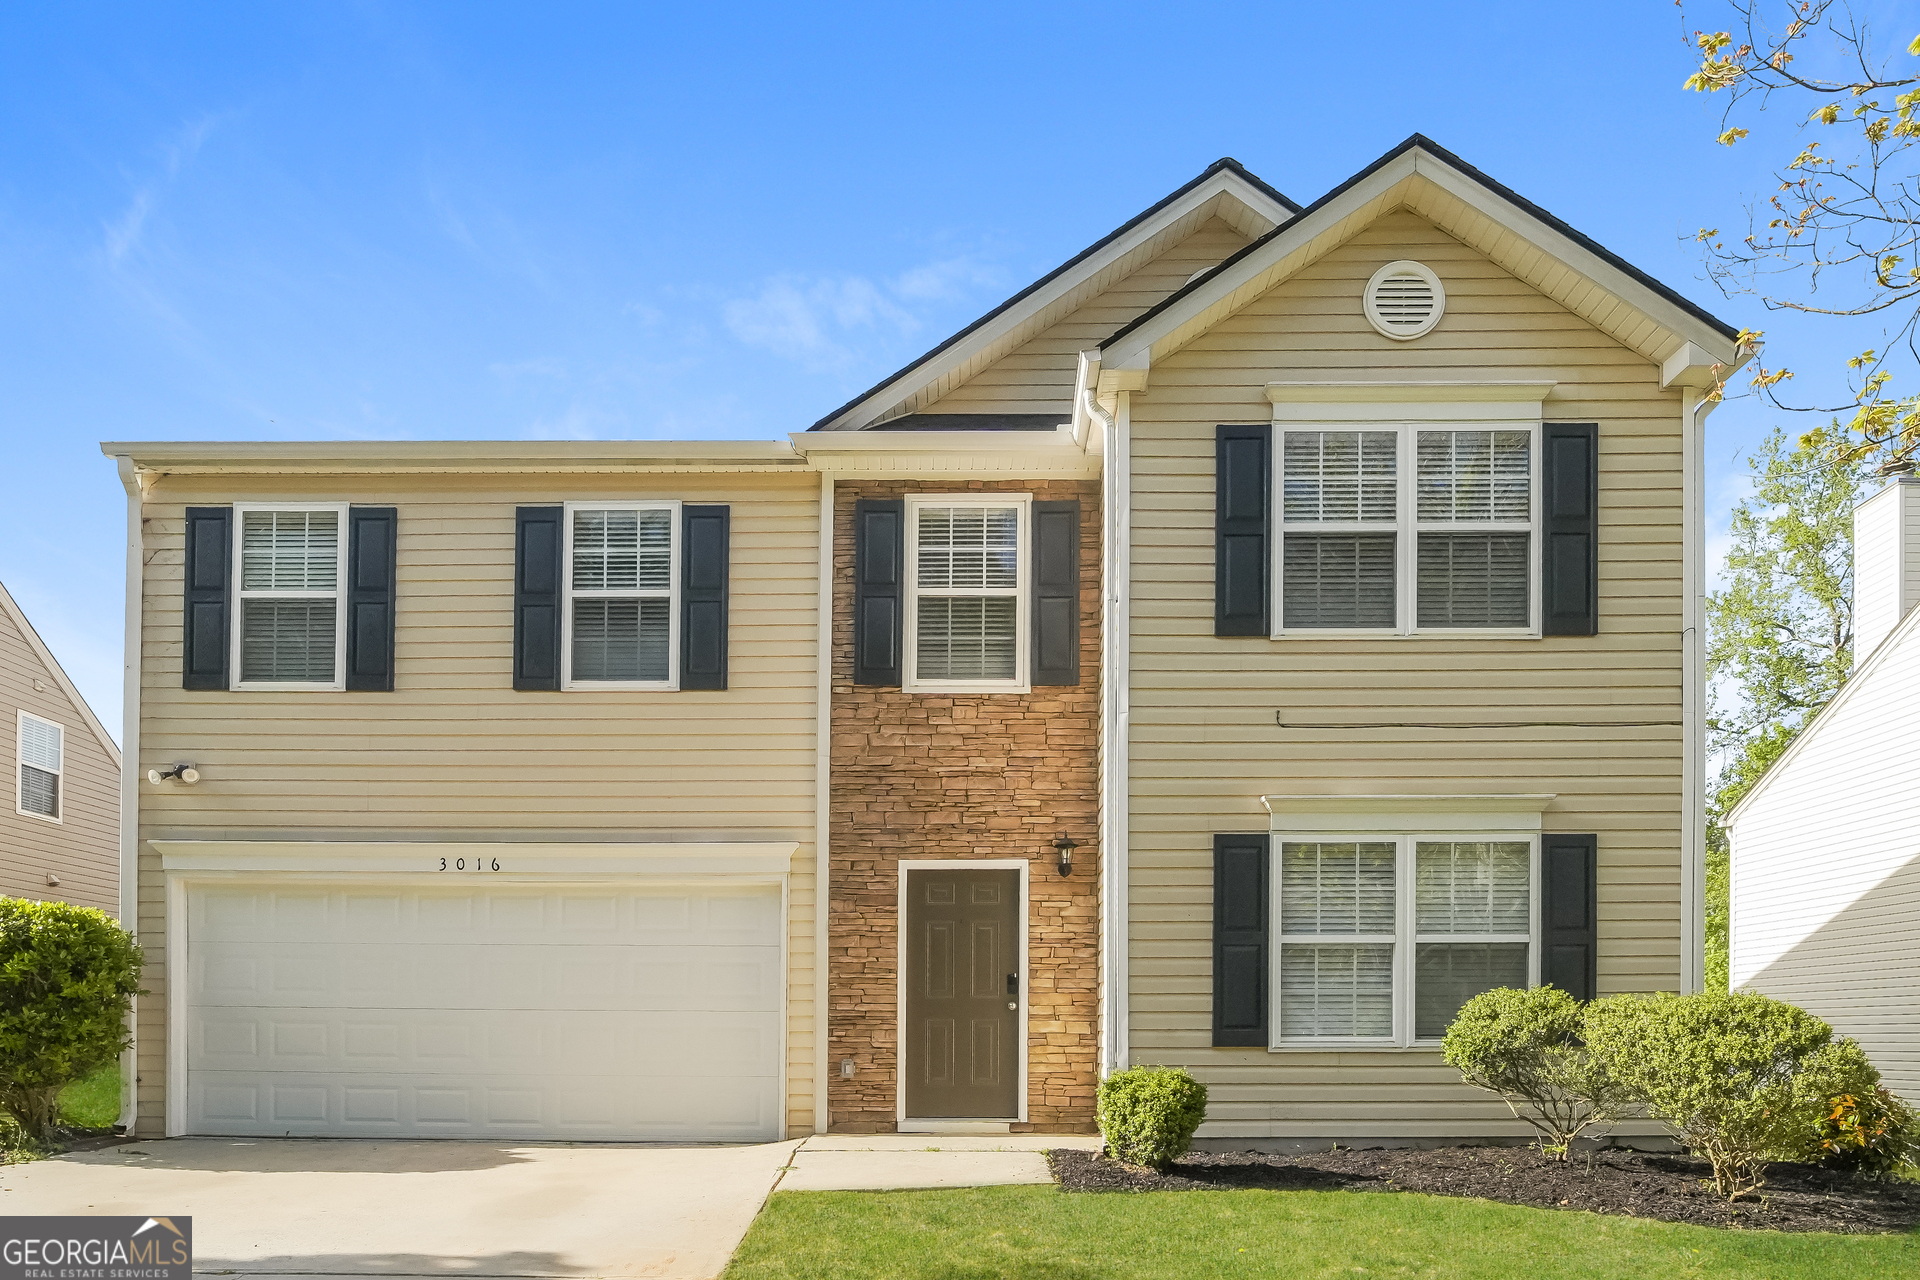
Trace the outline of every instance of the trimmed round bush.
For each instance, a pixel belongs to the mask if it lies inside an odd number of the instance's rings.
[[[1821,1158],[1820,1130],[1837,1097],[1870,1095],[1880,1079],[1856,1041],[1836,1037],[1828,1023],[1796,1006],[1753,993],[1676,995],[1664,993],[1651,997],[1619,996],[1593,1002],[1587,1008],[1587,1039],[1591,1050],[1610,1075],[1693,1152],[1712,1164],[1716,1188],[1731,1199],[1763,1186],[1766,1165],[1775,1161],[1811,1161]]]
[[[1193,1135],[1206,1116],[1207,1088],[1182,1068],[1138,1067],[1113,1073],[1098,1087],[1097,1118],[1109,1155],[1126,1163],[1163,1170],[1189,1150]]]
[[[132,1040],[125,1024],[144,960],[132,937],[102,911],[60,902],[44,902],[0,897],[0,1107],[17,1123],[27,1139],[40,1144],[53,1136],[59,1090],[117,1058]]]
[[[1609,1075],[1588,1050],[1583,1040],[1584,1016],[1580,1003],[1560,988],[1545,986],[1528,989],[1498,988],[1471,998],[1444,1033],[1443,1059],[1461,1071],[1465,1083],[1501,1096],[1514,1115],[1538,1131],[1543,1153],[1564,1161],[1572,1142],[1592,1126],[1614,1119],[1624,1104]]]

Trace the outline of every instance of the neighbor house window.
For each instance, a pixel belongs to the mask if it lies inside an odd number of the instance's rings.
[[[906,611],[905,688],[926,691],[1026,691],[1028,681],[1026,544],[1029,537],[1030,502],[1026,495],[967,496],[932,493],[906,499],[908,607]]]
[[[1537,552],[1535,427],[1487,429],[1391,427],[1368,429],[1282,429],[1278,473],[1280,632],[1303,634],[1334,632],[1393,634],[1480,632],[1529,635],[1537,630],[1534,563]]]
[[[17,717],[17,786],[16,809],[19,813],[57,821],[62,819],[63,728],[58,724],[19,710]]]
[[[235,683],[240,688],[344,689],[345,616],[340,589],[345,576],[346,504],[235,504],[236,544]]]
[[[1535,981],[1534,898],[1536,839],[1466,839],[1412,836],[1357,836],[1345,839],[1278,840],[1277,1029],[1280,1044],[1406,1044],[1439,1040],[1463,1004],[1476,994],[1499,987],[1527,987]]]
[[[582,503],[567,506],[567,537],[564,684],[570,688],[672,689],[678,681],[678,502]]]

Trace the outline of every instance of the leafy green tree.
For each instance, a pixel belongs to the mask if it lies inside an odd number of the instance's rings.
[[[1707,596],[1707,673],[1710,699],[1709,750],[1722,764],[1709,786],[1707,846],[1707,990],[1727,990],[1727,846],[1719,822],[1789,746],[1804,724],[1836,695],[1852,667],[1852,514],[1867,480],[1865,461],[1837,455],[1831,429],[1812,432],[1790,446],[1784,431],[1776,427],[1748,460],[1754,475],[1754,490],[1732,510],[1723,588]]]
[[[1727,0],[1709,7],[1729,29],[1691,32],[1698,63],[1685,88],[1727,97],[1717,141],[1733,147],[1748,137],[1760,111],[1781,111],[1798,124],[1791,157],[1774,161],[1768,191],[1745,209],[1745,231],[1703,227],[1697,234],[1708,274],[1726,295],[1756,298],[1765,308],[1875,323],[1882,329],[1873,347],[1847,361],[1848,394],[1827,405],[1801,403],[1784,388],[1794,371],[1753,362],[1753,386],[1781,408],[1850,418],[1825,441],[1843,464],[1871,458],[1890,468],[1909,469],[1920,452],[1920,397],[1911,388],[1920,363],[1920,153],[1920,36],[1890,57],[1882,54],[1872,29],[1844,0]],[[1756,351],[1759,332],[1743,334],[1743,344]]]

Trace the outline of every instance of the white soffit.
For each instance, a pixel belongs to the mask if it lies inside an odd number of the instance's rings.
[[[1220,170],[1149,218],[1133,227],[954,343],[931,353],[815,427],[815,433],[858,431],[877,421],[917,411],[939,400],[975,375],[1179,243],[1216,216],[1250,239],[1258,239],[1293,213],[1229,169]]]
[[[1005,476],[1087,478],[1099,475],[1102,456],[1076,442],[1070,425],[1047,432],[1007,431],[848,431],[791,433],[792,446],[816,469],[840,476],[928,475],[981,478]]]
[[[148,841],[161,858],[164,873],[311,873],[425,876],[450,883],[497,879],[658,875],[779,875],[789,871],[798,842],[572,843],[497,842],[207,841]]]
[[[1731,365],[1737,360],[1731,339],[1599,255],[1435,157],[1414,147],[1389,161],[1325,204],[1301,215],[1254,252],[1217,270],[1179,302],[1102,350],[1108,368],[1148,367],[1181,349],[1300,270],[1325,256],[1381,217],[1405,207],[1649,360],[1664,363],[1690,343]]]
[[[1471,795],[1268,795],[1260,797],[1271,816],[1270,831],[1290,835],[1343,834],[1538,834],[1542,828],[1542,812],[1557,797],[1546,793]]]

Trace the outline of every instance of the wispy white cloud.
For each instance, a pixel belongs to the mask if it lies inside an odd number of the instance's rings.
[[[526,438],[537,440],[587,440],[617,438],[630,434],[628,419],[624,413],[576,399],[558,414],[537,419],[524,433]]]
[[[191,160],[198,154],[219,121],[215,115],[203,115],[184,124],[158,145],[159,172],[137,182],[126,206],[121,213],[103,224],[103,247],[109,264],[116,266],[140,245],[150,217],[162,192],[174,183]]]
[[[909,333],[920,327],[917,319],[866,277],[813,278],[785,275],[765,280],[756,296],[727,301],[721,310],[728,330],[741,342],[815,368],[844,365],[858,354],[849,341],[859,332]]]
[[[972,256],[961,256],[912,268],[895,279],[891,287],[898,296],[912,300],[943,301],[965,297],[978,290],[1002,285],[1004,277],[1002,272]]]

